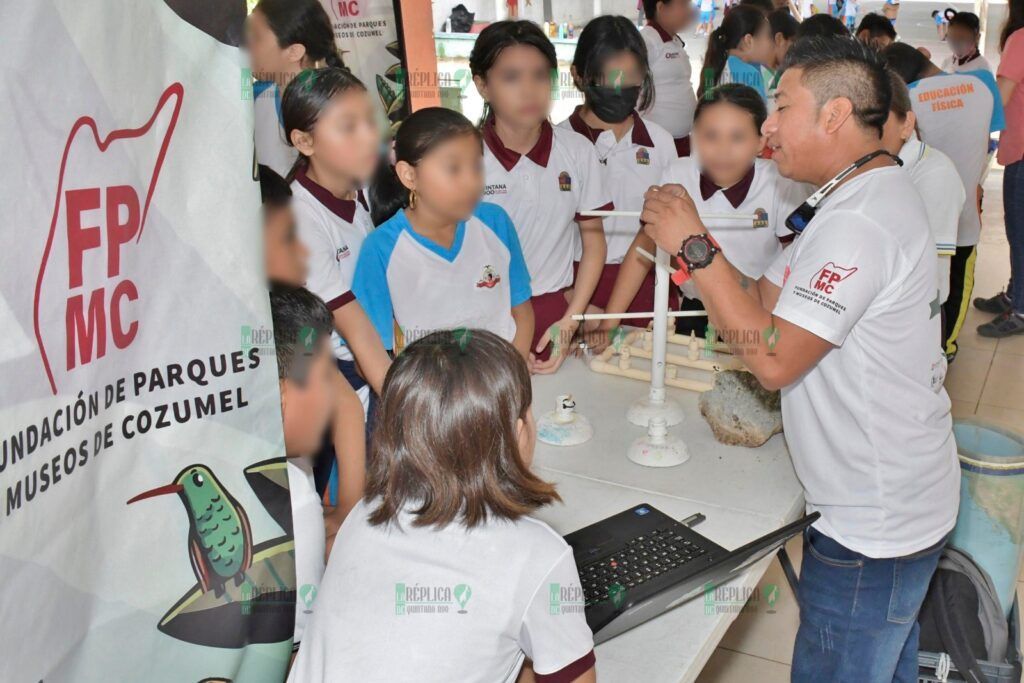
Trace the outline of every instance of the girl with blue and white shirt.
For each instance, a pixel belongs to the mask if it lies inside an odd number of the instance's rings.
[[[767,89],[762,75],[761,66],[770,63],[774,50],[774,39],[769,21],[763,11],[752,5],[738,5],[726,13],[721,25],[710,34],[697,93],[698,99],[707,91],[722,83],[738,83],[752,87],[767,101]]]
[[[530,278],[515,228],[501,206],[480,201],[484,184],[482,137],[479,131],[462,114],[443,108],[425,108],[405,119],[395,138],[395,164],[381,169],[370,191],[376,229],[364,240],[355,271],[353,290],[375,326],[387,350],[395,350],[395,322],[406,345],[435,331],[465,328],[486,329],[509,341],[528,361],[534,323]]]

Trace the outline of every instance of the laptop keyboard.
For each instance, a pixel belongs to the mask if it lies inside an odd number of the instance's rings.
[[[609,599],[615,602],[617,596],[705,554],[706,550],[697,543],[681,535],[678,528],[666,527],[636,537],[627,542],[621,550],[596,562],[581,567],[579,572],[587,607]]]

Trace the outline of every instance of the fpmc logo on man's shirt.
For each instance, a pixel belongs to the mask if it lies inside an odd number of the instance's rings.
[[[858,267],[847,268],[839,267],[835,263],[830,261],[817,271],[811,280],[810,285],[813,289],[826,294],[832,294],[839,282],[845,280],[857,271]]]

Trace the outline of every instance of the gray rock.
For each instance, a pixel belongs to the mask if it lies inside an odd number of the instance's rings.
[[[781,409],[781,392],[770,392],[764,389],[750,372],[738,370],[726,370],[716,373],[713,388],[702,393],[699,399],[700,412],[710,426],[716,439],[724,444],[757,447],[763,444],[773,435],[783,431]]]

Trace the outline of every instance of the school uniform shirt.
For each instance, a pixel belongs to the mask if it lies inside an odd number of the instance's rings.
[[[656,123],[668,131],[675,140],[689,136],[697,103],[693,87],[690,61],[681,38],[666,31],[657,23],[650,23],[639,31],[647,47],[649,66],[655,88],[653,103],[642,113],[645,118]]]
[[[737,83],[753,87],[767,102],[767,92],[759,64],[748,63],[731,54],[727,60],[717,84]]]
[[[788,447],[810,511],[822,513],[814,527],[846,547],[873,558],[902,557],[936,544],[954,525],[958,509],[959,470],[950,414],[951,403],[943,387],[947,363],[940,347],[940,306],[936,296],[934,247],[925,209],[908,173],[895,166],[867,171],[843,184],[822,202],[814,219],[787,251],[789,260],[775,314],[834,345],[817,364],[782,391],[782,409]]]
[[[755,159],[748,173],[736,185],[722,189],[702,173],[698,161],[694,158],[676,159],[666,170],[661,182],[681,184],[694,202],[699,213],[728,213],[758,215],[758,227],[754,227],[751,219],[705,219],[704,224],[719,244],[724,255],[734,267],[749,278],[758,280],[782,249],[779,238],[792,234],[785,225],[786,219],[811,193],[806,186],[783,177],[778,172],[775,163],[764,159]],[[682,287],[688,298],[701,298],[696,288],[690,280]]]
[[[281,114],[281,91],[273,81],[258,81],[254,84],[253,93],[255,114],[254,119],[255,151],[258,162],[269,167],[283,177],[287,176],[295,162],[298,154],[297,150],[286,142]]]
[[[455,522],[445,527],[415,527],[410,512],[402,510],[396,523],[372,527],[366,519],[378,503],[360,501],[347,517],[337,535],[314,615],[288,680],[294,683],[329,681],[514,682],[526,656],[530,658],[539,680],[572,681],[594,665],[592,634],[585,620],[581,587],[571,547],[546,524],[526,516],[514,521],[492,519],[470,530]]]
[[[446,248],[417,233],[402,210],[376,228],[364,242],[355,274],[354,292],[380,335],[386,349],[394,349],[393,322],[397,321],[407,344],[435,331],[464,327],[486,329],[511,342],[517,330],[510,309],[529,300],[531,296],[530,279],[515,229],[506,212],[496,204],[480,203],[471,217],[457,225],[452,247]]]
[[[315,486],[312,464],[307,457],[287,458],[287,472],[292,515],[297,596],[293,644],[297,647],[301,642],[309,619],[313,612],[320,583],[324,573],[326,545],[323,507]]]
[[[356,200],[341,200],[308,177],[304,169],[300,169],[291,185],[293,210],[296,222],[297,234],[309,253],[307,289],[321,298],[332,312],[355,299],[351,289],[360,249],[366,236],[373,228],[372,220],[361,196]],[[336,331],[332,333],[332,344],[335,358],[350,362],[354,357]]]
[[[653,185],[659,184],[665,169],[678,158],[673,137],[664,128],[634,112],[632,116],[632,127],[618,141],[612,131],[591,128],[580,115],[581,107],[577,108],[570,117],[558,125],[559,128],[575,131],[591,142],[597,155],[604,184],[614,205],[620,210],[642,210],[644,193]],[[607,243],[606,263],[621,263],[640,228],[639,220],[634,217],[605,217],[604,230]]]
[[[981,224],[975,200],[978,186],[988,162],[989,133],[1004,129],[1005,124],[1003,109],[994,77],[988,71],[975,71],[970,73],[942,74],[925,78],[909,84],[913,110],[917,118],[922,141],[945,153],[953,162],[962,180],[966,197],[971,199],[965,202],[959,218],[957,246],[972,246],[978,243]]]
[[[988,60],[976,49],[974,52],[962,59],[952,55],[946,58],[942,63],[941,68],[944,72],[951,73],[960,73],[984,70],[991,72],[992,68]]]
[[[908,172],[914,185],[923,201],[938,259],[937,279],[940,301],[944,302],[949,294],[950,257],[955,254],[958,223],[966,196],[961,180],[952,161],[940,151],[923,143],[916,135],[912,134],[902,147],[898,155],[903,161],[903,169]]]
[[[544,121],[540,137],[532,150],[524,155],[506,148],[495,131],[492,119],[483,126],[485,177],[484,199],[499,205],[507,212],[516,229],[529,272],[534,296],[560,291],[573,283],[573,260],[579,221],[585,220],[579,212],[610,209],[614,207],[604,187],[597,155],[589,141],[573,131],[554,127]]]

